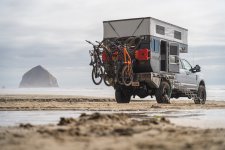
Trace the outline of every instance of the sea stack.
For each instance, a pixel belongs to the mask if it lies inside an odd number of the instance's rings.
[[[22,80],[20,83],[19,87],[22,88],[34,88],[51,87],[58,87],[57,79],[50,73],[44,68],[40,65],[38,65],[27,72],[23,75]]]

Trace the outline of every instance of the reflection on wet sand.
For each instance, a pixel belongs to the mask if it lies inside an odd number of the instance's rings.
[[[154,117],[164,117],[168,118],[171,122],[181,126],[187,126],[205,128],[225,128],[225,115],[225,110],[223,109],[211,109],[207,110],[201,109],[196,110],[192,109],[193,110],[186,110],[174,109],[172,110],[163,110],[141,111],[98,111],[104,114],[117,113],[122,113],[129,114],[133,119],[140,120],[146,119]],[[17,125],[21,123],[29,123],[37,125],[44,124],[53,124],[57,123],[60,117],[69,117],[78,118],[82,113],[86,113],[91,114],[97,111],[45,111],[47,110],[43,111],[0,111],[1,124],[0,125],[3,126],[12,126]]]

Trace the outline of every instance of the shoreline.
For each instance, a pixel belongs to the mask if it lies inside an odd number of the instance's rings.
[[[73,110],[80,111],[78,110],[101,111],[130,111],[145,111],[155,109],[188,109],[225,109],[225,101],[206,101],[206,104],[203,105],[199,104],[194,104],[193,100],[184,100],[180,99],[176,100],[172,99],[170,104],[159,104],[154,100],[133,100],[129,103],[120,104],[116,103],[115,98],[102,98],[86,96],[66,96],[60,95],[62,96],[54,95],[0,95],[0,111],[9,110]]]

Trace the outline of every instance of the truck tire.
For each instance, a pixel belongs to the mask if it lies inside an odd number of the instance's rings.
[[[156,99],[157,103],[165,103],[169,104],[170,102],[171,92],[171,88],[168,82],[164,81],[162,81],[160,85],[155,94]]]
[[[117,88],[115,91],[115,98],[117,103],[129,103],[131,98],[131,97],[130,93],[126,90],[124,90],[121,88]]]
[[[205,104],[206,98],[206,90],[204,85],[200,85],[198,89],[198,93],[197,94],[198,98],[195,98],[194,101],[195,104]]]

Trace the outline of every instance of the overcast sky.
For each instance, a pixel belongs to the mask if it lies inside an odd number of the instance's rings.
[[[191,63],[200,64],[205,75],[207,84],[214,85],[220,84],[225,85],[225,0],[142,0],[0,0],[0,86],[13,87],[18,87],[23,74],[34,66],[41,65],[51,72],[58,80],[60,87],[88,87],[93,85],[90,76],[92,68],[88,65],[90,60],[88,51],[91,47],[83,40],[102,40],[103,32],[103,28],[102,21],[107,20],[142,17],[146,17],[150,16],[162,20],[187,28],[189,32],[188,40],[190,53],[182,56],[189,58]]]

